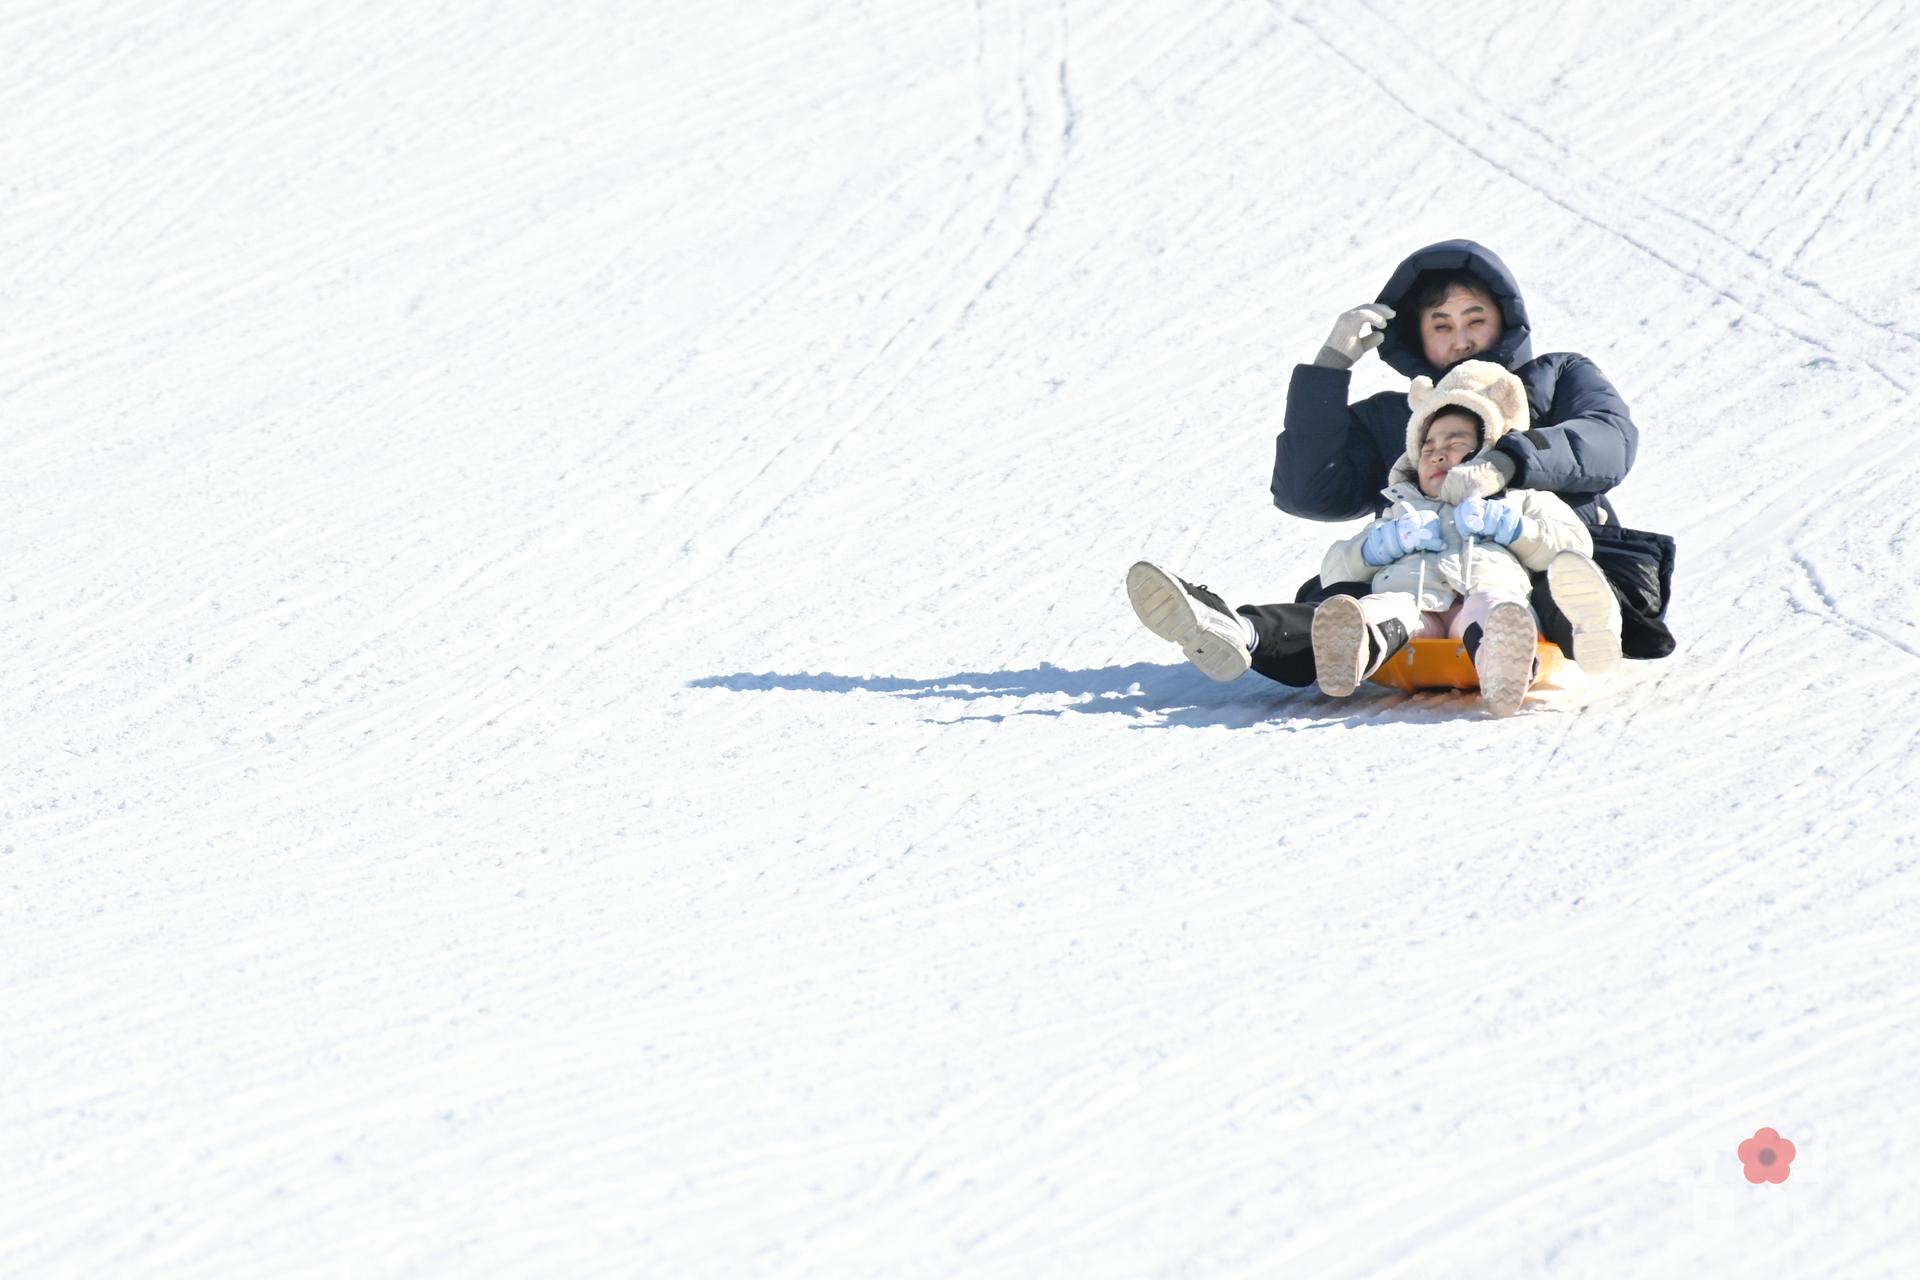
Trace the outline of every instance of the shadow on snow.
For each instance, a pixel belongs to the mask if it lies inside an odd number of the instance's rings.
[[[689,687],[742,691],[801,691],[838,694],[864,692],[905,698],[973,702],[990,699],[1049,699],[1052,705],[931,718],[937,723],[1000,722],[1014,716],[1084,714],[1129,716],[1141,728],[1216,726],[1310,728],[1362,721],[1436,721],[1456,719],[1475,710],[1474,698],[1460,693],[1433,693],[1409,696],[1369,685],[1350,699],[1331,699],[1312,689],[1293,689],[1251,674],[1229,685],[1209,680],[1186,664],[1135,663],[1088,669],[1071,669],[1046,664],[1022,670],[961,672],[924,678],[840,675],[829,673],[738,673],[691,680]]]

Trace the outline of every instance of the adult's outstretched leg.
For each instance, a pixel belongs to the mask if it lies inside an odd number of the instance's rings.
[[[1128,597],[1138,617],[1156,636],[1180,645],[1187,658],[1211,679],[1226,682],[1245,674],[1252,662],[1252,638],[1248,628],[1219,595],[1203,585],[1192,584],[1151,563],[1143,561],[1131,566],[1127,578]]]

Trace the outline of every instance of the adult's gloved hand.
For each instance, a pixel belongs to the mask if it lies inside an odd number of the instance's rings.
[[[1474,494],[1453,507],[1453,520],[1456,528],[1463,537],[1485,537],[1503,546],[1509,545],[1521,533],[1523,516],[1518,503],[1508,498],[1488,499]]]
[[[1407,511],[1392,519],[1383,519],[1370,528],[1362,545],[1362,557],[1368,565],[1378,567],[1386,565],[1414,552],[1445,550],[1438,512],[1416,509]]]
[[[1484,456],[1451,469],[1442,482],[1438,498],[1443,503],[1456,506],[1471,496],[1490,498],[1499,493],[1513,480],[1517,466],[1510,456],[1496,449]]]
[[[1313,362],[1318,367],[1340,370],[1350,369],[1363,355],[1379,346],[1384,339],[1384,328],[1396,315],[1392,308],[1380,303],[1373,303],[1347,310],[1337,320],[1330,335]]]

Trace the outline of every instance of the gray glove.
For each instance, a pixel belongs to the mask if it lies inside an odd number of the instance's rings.
[[[1517,470],[1514,459],[1499,450],[1492,450],[1484,457],[1452,468],[1442,482],[1437,499],[1443,504],[1457,505],[1472,497],[1489,498],[1501,492],[1512,480]]]
[[[1384,339],[1384,327],[1395,318],[1395,312],[1385,304],[1373,303],[1347,310],[1338,318],[1328,339],[1312,363],[1318,367],[1340,370],[1350,369],[1363,355],[1379,346]]]

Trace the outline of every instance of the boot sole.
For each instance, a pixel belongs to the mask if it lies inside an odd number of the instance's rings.
[[[1319,605],[1312,616],[1311,637],[1317,682],[1322,692],[1330,696],[1343,697],[1351,695],[1365,676],[1367,626],[1361,606],[1352,596],[1333,596]]]
[[[1504,602],[1493,607],[1482,626],[1481,638],[1475,660],[1484,706],[1491,715],[1504,717],[1513,714],[1521,706],[1532,683],[1537,637],[1534,619],[1525,606],[1513,602]]]
[[[1550,594],[1571,625],[1573,653],[1568,654],[1585,673],[1600,674],[1617,669],[1622,659],[1617,600],[1602,572],[1585,557],[1565,552],[1550,561],[1547,571]]]
[[[1196,614],[1191,599],[1173,577],[1149,562],[1138,562],[1128,571],[1127,586],[1129,600],[1140,621],[1157,637],[1178,644],[1189,661],[1215,682],[1231,682],[1250,670],[1250,657],[1242,636],[1231,640],[1208,628]]]

